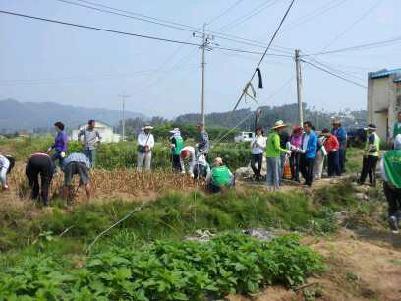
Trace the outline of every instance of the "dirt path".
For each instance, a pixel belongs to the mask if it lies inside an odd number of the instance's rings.
[[[249,298],[241,296],[233,296],[228,299],[231,301],[247,301],[251,300],[262,301],[316,300],[325,301],[346,301],[350,300],[361,301],[375,300],[386,301],[401,301],[401,246],[396,247],[386,241],[382,241],[380,246],[370,240],[366,240],[353,231],[343,230],[331,238],[321,238],[311,237],[306,239],[308,244],[324,256],[327,266],[326,271],[317,277],[313,277],[308,280],[309,286],[297,292],[280,287],[269,288],[254,298]]]

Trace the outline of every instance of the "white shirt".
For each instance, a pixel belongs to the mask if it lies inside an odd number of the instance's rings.
[[[0,155],[0,169],[4,169],[8,170],[9,166],[10,166],[10,161],[5,157],[6,156]]]
[[[261,136],[256,136],[251,143],[252,153],[253,154],[259,154],[263,153],[266,147],[266,145],[267,137],[260,135]]]
[[[151,133],[147,134],[146,134],[143,132],[141,132],[138,136],[138,145],[143,146],[148,146],[149,149],[152,149],[154,146],[154,138],[152,134]]]
[[[310,134],[305,133],[303,137],[303,146],[302,148],[305,152],[306,151],[308,147],[309,137],[310,139]]]
[[[189,174],[193,174],[193,172],[196,162],[195,148],[191,146],[185,146],[181,151],[181,153],[188,151],[190,153],[189,162]],[[184,160],[180,159],[182,160],[182,164],[184,167]]]

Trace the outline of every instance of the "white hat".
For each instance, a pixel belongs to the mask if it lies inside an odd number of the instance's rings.
[[[277,120],[279,121],[276,121],[274,125],[271,129],[274,129],[272,130],[276,129],[286,127],[288,126],[281,120]]]
[[[394,149],[397,150],[401,150],[401,134],[400,134],[396,135],[396,136],[394,140]]]
[[[149,125],[144,125],[146,126],[142,127],[142,130],[151,130],[155,128]]]
[[[173,128],[175,129],[168,131],[173,134],[177,134],[180,133],[180,129],[178,128]]]

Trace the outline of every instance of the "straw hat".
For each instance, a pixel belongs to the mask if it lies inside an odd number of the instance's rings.
[[[276,121],[273,127],[271,128],[272,130],[286,127],[288,126],[281,120],[277,120],[279,121]]]
[[[214,160],[214,164],[221,165],[223,164],[223,161],[221,157],[216,157]]]

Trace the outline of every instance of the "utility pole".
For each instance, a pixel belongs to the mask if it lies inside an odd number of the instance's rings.
[[[300,51],[299,49],[295,49],[295,56],[296,70],[297,90],[298,110],[298,117],[299,123],[302,127],[304,121],[303,110],[303,94],[302,73],[302,69],[300,57]]]
[[[211,46],[213,39],[214,41],[214,36],[207,34],[205,31],[206,24],[203,24],[203,27],[202,34],[199,36],[195,33],[193,33],[193,37],[200,37],[202,39],[202,43],[200,47],[201,49],[201,113],[201,121],[203,125],[204,127],[205,125],[205,72],[205,64],[206,66],[205,57],[205,50],[210,51],[212,50]]]
[[[120,96],[122,100],[122,141],[125,141],[126,136],[125,135],[125,104],[126,98],[130,97],[130,95],[122,94],[118,96]]]

